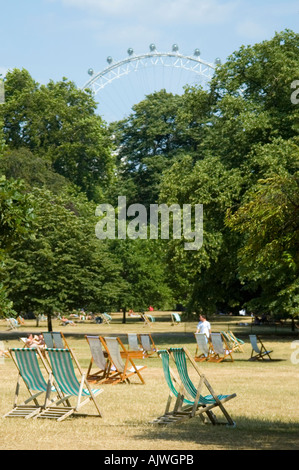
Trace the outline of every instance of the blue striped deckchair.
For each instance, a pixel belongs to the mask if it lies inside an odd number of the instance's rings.
[[[89,384],[85,376],[82,372],[80,366],[71,349],[59,349],[47,348],[46,351],[49,362],[51,365],[51,371],[49,375],[49,384],[54,379],[57,383],[63,395],[61,399],[56,402],[55,406],[50,405],[46,405],[45,409],[36,417],[41,418],[51,418],[60,421],[77,412],[79,409],[90,401],[94,402],[97,412],[97,416],[102,417],[101,413],[95,398],[99,394],[104,390],[100,389],[91,389]],[[74,361],[79,371],[81,378],[79,382],[76,376],[73,361]],[[75,406],[71,406],[69,401],[72,397],[76,397],[77,399]],[[49,392],[50,388],[48,386],[47,403],[49,399]],[[62,402],[64,406],[60,406]],[[64,404],[68,401],[67,405]]]
[[[47,395],[48,388],[48,384],[42,373],[38,359],[39,358],[43,364],[48,376],[49,370],[45,362],[39,349],[19,348],[12,348],[8,350],[10,355],[19,372],[16,388],[13,409],[3,417],[23,417],[27,419],[35,416],[42,410],[45,405],[45,399],[41,405],[37,399],[42,394]],[[20,381],[21,377],[31,397],[18,405],[18,399],[20,388]],[[53,391],[57,392],[57,388],[53,387]]]
[[[174,360],[181,381],[184,388],[184,393],[193,401],[193,405],[190,418],[191,417],[195,416],[196,412],[202,413],[206,413],[212,424],[222,424],[210,410],[219,407],[226,419],[225,425],[226,424],[234,426],[235,424],[226,410],[223,404],[236,396],[236,394],[226,395],[216,395],[207,379],[199,370],[187,348],[183,347],[184,348],[170,348],[170,353]],[[195,387],[189,376],[186,357],[187,357],[194,368],[200,379],[198,387]],[[211,394],[204,396],[201,394],[201,390],[204,385]]]

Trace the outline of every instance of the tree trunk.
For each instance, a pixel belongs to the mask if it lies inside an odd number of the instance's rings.
[[[123,313],[123,318],[122,323],[124,323],[125,325],[126,321],[126,307],[125,307],[122,309]]]

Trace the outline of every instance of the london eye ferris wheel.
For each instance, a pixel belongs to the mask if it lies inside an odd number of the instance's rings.
[[[89,78],[82,88],[91,89],[98,103],[98,111],[105,121],[110,122],[122,119],[129,115],[132,110],[132,106],[145,98],[145,96],[154,92],[163,89],[174,94],[182,94],[186,85],[200,85],[206,88],[214,73],[216,66],[220,64],[220,59],[215,59],[214,65],[202,59],[199,48],[195,49],[193,55],[186,55],[179,52],[178,44],[173,44],[171,52],[159,52],[152,42],[147,53],[135,54],[133,48],[128,48],[126,58],[115,62],[111,56],[107,57],[108,66],[101,71],[95,72],[91,67],[88,71]]]

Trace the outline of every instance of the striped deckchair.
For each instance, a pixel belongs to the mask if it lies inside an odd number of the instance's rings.
[[[192,410],[190,410],[190,418],[198,414],[200,415],[205,414],[213,425],[218,424],[227,424],[232,426],[236,425],[226,410],[223,404],[236,396],[236,394],[224,395],[216,395],[206,377],[201,373],[187,348],[183,347],[184,348],[170,348],[169,351],[175,362],[180,379],[184,388],[184,394],[191,400],[193,400]],[[199,377],[199,384],[197,388],[191,380],[188,372],[187,361],[187,357]],[[219,421],[211,410],[216,408],[219,408],[226,419],[224,423]],[[203,386],[209,391],[209,395],[203,396],[202,391]]]
[[[255,335],[249,335],[250,340],[252,348],[252,350],[250,360],[257,360],[262,359],[263,361],[266,355],[270,361],[272,359],[270,355],[273,351],[271,350],[267,350],[263,343],[259,337]]]
[[[213,350],[213,354],[209,359],[209,361],[216,362],[221,362],[227,359],[228,358],[233,362],[234,360],[232,354],[232,350],[227,343],[225,339],[221,334],[222,333],[211,333],[211,342]]]
[[[202,362],[207,360],[211,357],[213,356],[213,352],[210,346],[210,344],[207,337],[204,333],[195,333],[194,335],[196,340],[197,346],[196,345],[195,358],[194,356],[195,361]]]
[[[105,357],[102,347],[102,343],[99,336],[94,336],[86,335],[85,337],[89,345],[92,357],[91,358],[87,373],[87,380],[90,382],[102,382],[108,381],[109,376],[114,372],[111,369],[111,364],[108,358]],[[99,369],[95,372],[90,373],[94,364],[98,368]]]
[[[143,384],[145,383],[140,371],[146,368],[146,365],[136,366],[133,360],[134,354],[132,355],[125,347],[121,341],[119,337],[100,337],[103,345],[108,355],[108,357],[111,363],[115,368],[115,372],[111,378],[109,379],[113,379],[112,384],[116,384],[121,382],[125,382],[130,383],[130,377],[137,375]],[[123,360],[124,357],[125,363]]]
[[[139,342],[139,339],[137,334],[135,333],[128,333],[127,335],[128,339],[129,351],[132,356],[133,354],[135,358],[144,358],[145,356],[144,350],[143,349]]]
[[[155,419],[152,423],[155,424],[168,424],[182,420],[189,416],[190,410],[192,408],[193,402],[184,397],[182,393],[183,387],[180,385],[179,380],[171,368],[169,362],[169,352],[166,350],[159,350],[158,355],[162,361],[162,366],[165,379],[169,389],[169,394],[166,405],[165,409],[164,414]],[[175,400],[174,406],[171,411],[171,401]]]
[[[48,384],[42,373],[38,359],[39,358],[44,367],[48,376],[49,370],[47,365],[38,349],[20,348],[12,348],[8,350],[12,359],[18,370],[18,377],[15,394],[13,409],[3,416],[6,417],[23,417],[27,419],[35,416],[45,407],[45,397],[42,403],[39,402],[37,398],[44,393],[46,398],[46,396],[48,389]],[[18,404],[18,401],[20,389],[20,379],[22,379],[29,393],[30,397],[20,404]],[[58,393],[56,388],[53,387],[52,391]]]
[[[139,334],[139,339],[145,355],[147,357],[149,357],[153,355],[158,351],[151,334],[147,333],[149,334]]]
[[[50,386],[48,390],[45,409],[38,414],[37,418],[49,418],[61,421],[79,411],[79,409],[90,401],[92,401],[97,411],[96,417],[102,417],[101,413],[95,398],[99,394],[104,390],[100,389],[91,389],[89,384],[85,376],[82,372],[80,366],[71,349],[55,349],[47,348],[46,351],[51,368],[49,376],[49,382],[51,385],[53,378],[57,383],[64,397],[55,403],[55,407],[48,403],[50,398]],[[80,383],[77,379],[73,363],[73,360],[80,374]],[[76,403],[73,407],[70,403],[70,398],[77,397]]]

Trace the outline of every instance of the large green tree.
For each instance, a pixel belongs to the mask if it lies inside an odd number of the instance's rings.
[[[66,177],[84,191],[90,199],[99,200],[112,175],[113,169],[113,161],[110,150],[110,141],[105,124],[96,112],[96,103],[90,92],[78,89],[74,83],[64,78],[59,82],[50,81],[47,85],[41,85],[34,81],[28,71],[15,69],[7,73],[5,84],[5,103],[1,106],[0,110],[4,125],[3,131],[7,146],[11,149],[18,149],[24,146],[37,156],[43,158],[51,163],[56,172]]]

